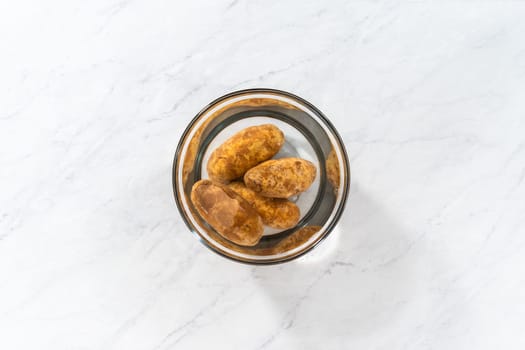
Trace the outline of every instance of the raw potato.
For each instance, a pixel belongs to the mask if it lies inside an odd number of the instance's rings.
[[[260,164],[246,172],[244,179],[246,186],[263,196],[267,197],[282,198],[288,198],[308,189],[313,182],[316,176],[316,169],[315,165],[306,160],[298,158],[281,158],[283,159],[269,160]]]
[[[220,235],[234,243],[244,246],[253,246],[257,244],[262,236],[263,232],[263,226],[261,218],[248,202],[232,190],[224,185],[207,180],[200,180],[192,186],[191,199],[195,207],[203,219],[217,231]]]
[[[334,194],[338,195],[337,194],[339,188],[340,180],[340,169],[339,164],[336,153],[333,148],[332,148],[325,162],[326,166],[327,177],[329,181],[332,185],[334,190]]]
[[[183,162],[182,170],[183,186],[185,186],[188,180],[189,175],[193,170],[196,157],[201,141],[202,135],[206,128],[212,120],[214,119],[210,118],[204,122],[196,131],[194,135],[190,141],[189,141],[187,150],[186,155]]]
[[[263,197],[252,190],[246,187],[244,183],[240,182],[232,182],[227,186],[237,193],[253,206],[263,220],[263,223],[271,227],[279,229],[287,229],[295,226],[299,220],[300,216],[300,211],[297,205],[285,199]]]
[[[277,254],[281,254],[305,244],[308,240],[322,228],[321,226],[306,226],[297,230],[280,240],[269,245],[263,245],[263,248],[258,245],[254,247],[244,247],[233,244],[226,240],[221,239],[221,244],[232,250],[246,254],[261,256],[265,256]]]
[[[279,242],[273,247],[272,252],[274,254],[282,253],[297,247],[301,245],[307,241],[311,237],[321,229],[321,226],[306,226],[294,232]]]
[[[207,169],[210,179],[223,183],[227,183],[232,180],[242,177],[246,171],[260,163],[273,157],[280,149],[284,143],[284,135],[280,129],[270,123],[257,126],[249,127],[240,131],[227,140],[215,150],[211,155],[207,165]]]

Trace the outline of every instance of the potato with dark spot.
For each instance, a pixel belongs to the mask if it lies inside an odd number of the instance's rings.
[[[314,164],[306,160],[298,158],[283,158],[281,159],[269,160],[260,164],[246,172],[244,179],[246,186],[264,197],[283,198],[289,198],[308,189],[316,178],[316,168]]]
[[[240,182],[232,182],[227,186],[230,188],[250,203],[260,216],[264,224],[271,227],[279,229],[287,229],[296,225],[300,217],[300,208],[292,202],[286,199],[263,197],[252,190],[246,187],[244,183]]]
[[[277,154],[284,143],[284,135],[280,129],[273,125],[269,124],[262,125],[245,128],[234,135],[213,151],[207,164],[207,171],[211,180],[226,183],[241,177],[251,168]]]
[[[201,217],[221,235],[230,241],[239,245],[246,246],[253,246],[257,244],[262,236],[263,232],[263,226],[261,218],[252,206],[245,200],[235,192],[222,184],[206,180],[201,180],[193,185],[191,193],[191,201]]]

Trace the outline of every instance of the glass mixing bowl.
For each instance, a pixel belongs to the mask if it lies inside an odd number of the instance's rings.
[[[176,203],[183,219],[191,231],[195,233],[202,243],[220,255],[241,262],[253,264],[268,264],[286,262],[307,253],[329,234],[342,214],[348,194],[350,182],[349,164],[343,142],[332,124],[317,108],[305,100],[288,92],[271,89],[249,89],[230,93],[217,99],[204,108],[190,123],[182,135],[175,154],[173,168],[173,187]],[[206,164],[212,151],[235,133],[246,127],[270,123],[280,128],[285,136],[285,144],[274,158],[299,157],[310,161],[317,166],[317,176],[311,187],[305,192],[290,199],[298,205],[301,212],[301,218],[294,228],[283,230],[265,228],[264,235],[256,246],[251,247],[239,246],[225,239],[201,218],[191,202],[190,195],[193,184],[199,180],[207,178]]]

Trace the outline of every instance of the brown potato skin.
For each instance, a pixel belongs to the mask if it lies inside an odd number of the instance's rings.
[[[333,148],[332,148],[325,162],[326,168],[327,177],[329,181],[332,185],[336,196],[338,191],[340,182],[340,169],[338,160],[335,152]]]
[[[230,181],[241,177],[251,168],[277,154],[284,143],[284,135],[282,131],[275,126],[270,124],[265,124],[256,126],[245,128],[234,135],[213,151],[207,164],[207,171],[210,178],[215,181],[226,183]]]
[[[244,179],[246,186],[264,197],[283,198],[288,198],[308,189],[315,179],[316,175],[316,168],[314,164],[306,160],[299,158],[283,158],[281,159],[269,160],[260,164],[246,172]]]
[[[210,225],[222,236],[232,242],[244,246],[253,246],[257,244],[262,236],[263,232],[263,226],[261,218],[252,206],[234,191],[222,184],[206,180],[201,180],[193,185],[191,193],[191,200],[196,209],[204,220]]]
[[[227,186],[230,188],[242,197],[253,206],[262,219],[264,224],[273,228],[282,229],[287,229],[295,226],[299,220],[300,216],[300,211],[299,207],[289,200],[284,199],[263,197],[247,187],[243,182],[232,182]]]
[[[303,244],[307,241],[323,227],[320,226],[305,226],[293,232],[271,246],[260,247],[259,245],[254,247],[243,247],[233,244],[230,241],[224,240],[220,243],[231,249],[243,253],[261,256],[277,254],[280,254],[295,248]]]
[[[273,247],[272,252],[274,254],[285,252],[299,246],[307,241],[311,237],[321,229],[321,226],[306,226],[294,232],[279,242]]]

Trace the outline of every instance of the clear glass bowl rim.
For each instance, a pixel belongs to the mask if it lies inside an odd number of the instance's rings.
[[[196,236],[203,245],[217,254],[230,260],[250,265],[270,265],[284,263],[299,258],[312,250],[320,244],[332,232],[344,211],[349,193],[351,179],[350,172],[350,167],[347,153],[342,139],[336,129],[326,116],[316,107],[306,100],[296,95],[286,91],[270,88],[252,88],[234,91],[217,98],[202,108],[186,127],[179,140],[174,157],[172,171],[172,185],[176,204],[180,214],[189,230]],[[252,94],[258,93],[266,93],[283,96],[294,100],[304,105],[312,111],[330,130],[333,135],[338,141],[340,150],[344,158],[343,171],[346,180],[342,189],[342,197],[339,206],[335,208],[336,212],[328,227],[325,228],[321,237],[312,244],[305,247],[295,254],[272,260],[244,259],[219,250],[207,242],[192,225],[180,201],[182,200],[179,195],[177,189],[177,171],[181,165],[180,154],[186,142],[187,137],[194,125],[210,108],[227,99],[241,95]]]

